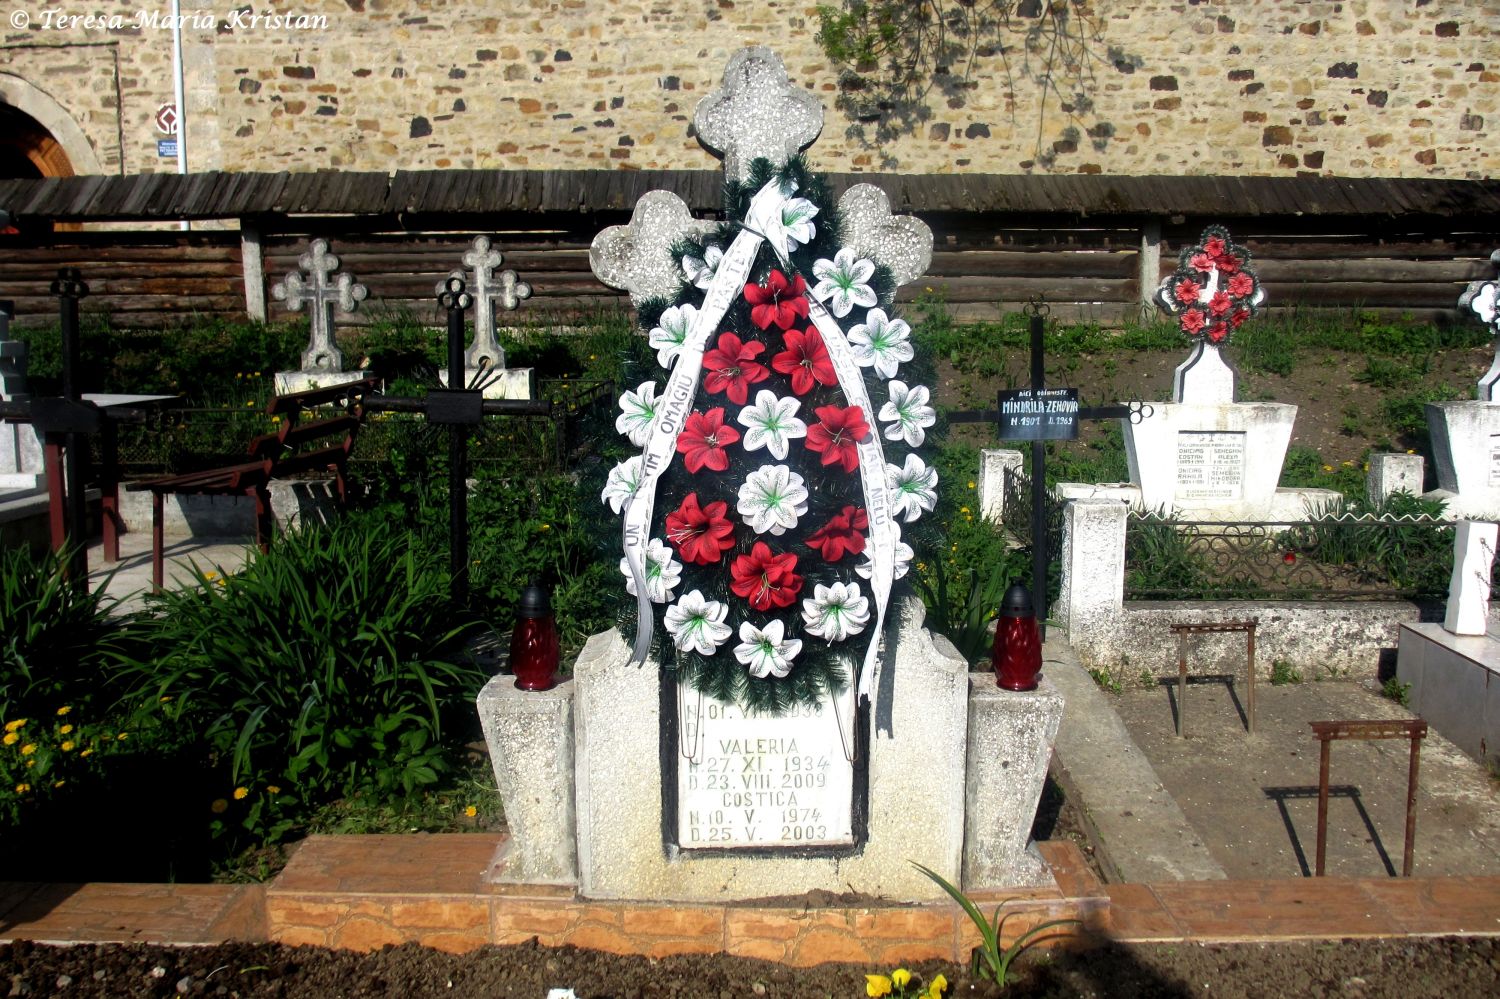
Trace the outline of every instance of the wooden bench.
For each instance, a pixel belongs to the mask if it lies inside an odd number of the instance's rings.
[[[254,500],[256,542],[262,552],[268,551],[273,528],[269,486],[272,480],[312,472],[330,472],[334,474],[336,503],[341,510],[347,503],[346,465],[364,416],[364,398],[375,386],[373,378],[359,381],[272,397],[265,412],[284,421],[276,432],[255,437],[247,447],[248,461],[232,466],[129,483],[127,490],[152,492],[153,587],[159,590],[163,583],[164,497],[170,494],[247,496]],[[337,407],[343,410],[341,415],[302,421],[303,412],[320,407]]]

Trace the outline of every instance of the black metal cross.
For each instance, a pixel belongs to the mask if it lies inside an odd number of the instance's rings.
[[[996,406],[993,410],[949,412],[949,423],[995,423],[1000,440],[1026,440],[1031,442],[1032,472],[1031,476],[1032,598],[1043,636],[1046,628],[1048,555],[1046,537],[1045,441],[1050,440],[1072,440],[1078,437],[1078,420],[1128,419],[1137,424],[1152,413],[1150,405],[1137,401],[1114,406],[1079,407],[1076,389],[1046,389],[1045,384],[1044,331],[1049,308],[1041,299],[1033,299],[1024,310],[1029,320],[1030,346],[1030,388],[999,390]]]
[[[368,411],[420,413],[432,425],[449,428],[449,473],[450,596],[459,604],[467,600],[469,575],[467,496],[468,461],[467,445],[470,434],[480,427],[486,415],[519,416],[551,416],[552,403],[538,400],[496,400],[483,398],[483,385],[494,376],[485,368],[477,370],[472,383],[461,388],[434,386],[424,398],[407,398],[373,395],[366,398],[365,407]],[[464,348],[465,312],[474,304],[463,279],[453,274],[439,287],[438,302],[446,312],[448,381],[450,386],[463,385],[465,366]]]

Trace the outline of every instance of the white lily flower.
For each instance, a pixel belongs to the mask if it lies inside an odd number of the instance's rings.
[[[842,247],[832,260],[820,259],[815,262],[813,272],[818,282],[811,292],[818,300],[828,302],[830,311],[837,317],[844,318],[856,305],[866,308],[876,305],[878,298],[868,283],[876,268],[872,261],[856,257],[853,251]]]
[[[932,511],[936,505],[938,476],[936,470],[928,467],[916,454],[908,454],[903,468],[888,463],[886,467],[888,487],[893,494],[892,507],[896,514],[905,513],[905,521],[909,523],[917,519],[924,512]]]
[[[911,329],[903,319],[890,319],[882,309],[874,308],[867,313],[866,322],[850,328],[848,339],[857,364],[867,367],[873,366],[879,377],[890,379],[895,377],[900,363],[911,360],[915,354],[909,340]]]
[[[737,511],[745,522],[758,534],[769,533],[776,537],[796,527],[801,516],[807,514],[809,494],[802,476],[792,471],[785,465],[764,465],[748,475],[738,494]]]
[[[835,583],[830,586],[821,584],[815,586],[814,597],[802,601],[802,615],[807,632],[830,642],[840,641],[858,634],[864,630],[870,619],[868,599],[862,595],[858,583]]]
[[[656,327],[650,330],[648,345],[657,350],[658,363],[664,368],[670,368],[674,359],[683,348],[697,315],[698,309],[689,303],[677,306],[670,307],[663,312]]]
[[[665,611],[664,622],[678,649],[685,651],[692,649],[703,655],[712,655],[732,634],[730,627],[723,623],[728,607],[723,603],[705,598],[701,591],[694,589],[682,597]]]
[[[805,438],[807,431],[806,423],[795,416],[801,404],[796,398],[779,398],[772,391],[761,390],[756,394],[755,405],[742,409],[735,420],[748,429],[741,442],[744,450],[751,451],[765,447],[771,455],[781,461],[787,458],[790,438]]]
[[[930,396],[928,388],[919,385],[909,388],[901,380],[892,380],[888,382],[889,399],[880,409],[878,417],[881,421],[895,421],[883,431],[886,439],[893,441],[904,441],[909,447],[920,447],[925,441],[925,428],[933,426],[936,421],[936,412],[929,404]]]
[[[615,514],[621,514],[625,504],[635,493],[639,487],[642,475],[642,456],[635,456],[620,463],[610,472],[600,498],[609,505]]]
[[[649,542],[643,557],[643,567],[648,598],[655,603],[668,603],[673,599],[675,587],[679,584],[683,566],[673,556],[672,550],[660,539],[653,538]],[[628,593],[633,596],[637,595],[637,589],[627,558],[621,558],[620,569],[625,578]]]
[[[814,238],[816,228],[811,220],[818,214],[819,208],[806,198],[788,198],[781,203],[779,212],[775,212],[760,220],[765,224],[764,235],[771,244],[779,248],[783,256],[789,256],[798,244],[806,244]]]
[[[634,391],[626,391],[618,401],[622,411],[616,421],[617,431],[628,436],[631,443],[637,447],[645,447],[657,415],[658,401],[655,396],[657,385],[652,381],[645,381]]]
[[[751,676],[763,679],[769,675],[781,678],[789,674],[793,660],[802,648],[802,641],[798,639],[784,639],[784,621],[774,618],[763,628],[758,628],[747,621],[740,624],[739,631],[740,643],[733,649],[737,660],[746,665]]]
[[[723,251],[717,245],[707,245],[702,257],[691,254],[683,256],[682,267],[688,281],[705,292],[710,286],[724,257]]]

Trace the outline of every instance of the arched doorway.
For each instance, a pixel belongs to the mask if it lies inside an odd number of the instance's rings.
[[[37,121],[19,109],[0,103],[0,178],[32,178],[73,176],[75,171],[71,162],[61,145],[53,135]]]

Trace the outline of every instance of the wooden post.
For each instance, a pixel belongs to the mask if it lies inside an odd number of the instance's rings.
[[[1149,218],[1141,224],[1141,238],[1138,256],[1138,275],[1140,312],[1142,316],[1152,315],[1156,312],[1153,297],[1161,278],[1160,272],[1161,260],[1161,224],[1159,219]]]
[[[1320,736],[1320,765],[1315,874],[1319,877],[1324,876],[1325,868],[1330,767],[1330,759],[1331,739]]]
[[[266,293],[262,247],[262,234],[259,227],[247,220],[241,219],[241,254],[245,293],[245,307],[248,318],[257,322],[265,322],[267,318]]]

